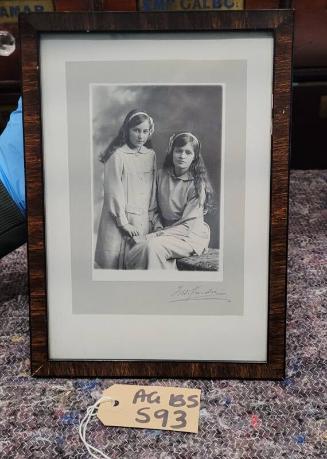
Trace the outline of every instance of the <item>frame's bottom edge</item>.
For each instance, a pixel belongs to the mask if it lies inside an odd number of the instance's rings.
[[[142,363],[142,366],[137,363],[111,362],[76,362],[48,361],[41,364],[32,366],[31,373],[31,377],[44,378],[97,378],[120,379],[208,379],[226,380],[228,379],[239,380],[282,380],[285,376],[285,367],[264,363],[251,363],[193,362],[189,363],[181,362],[159,362],[155,364],[150,364]]]

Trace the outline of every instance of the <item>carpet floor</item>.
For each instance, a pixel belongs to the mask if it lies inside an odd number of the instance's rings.
[[[78,436],[79,422],[87,407],[99,398],[103,390],[115,382],[119,382],[196,387],[202,390],[199,434],[193,434],[165,431],[103,427],[97,419],[91,422],[88,437],[90,443],[104,450],[111,459],[189,459],[226,458],[230,459],[327,458],[326,393],[326,341],[327,250],[327,171],[294,171],[291,175],[290,198],[287,333],[287,366],[285,379],[278,382],[196,380],[183,381],[179,380],[37,379],[30,378],[29,361],[29,336],[26,247],[22,247],[0,260],[0,458],[18,459],[33,458],[90,458]]]

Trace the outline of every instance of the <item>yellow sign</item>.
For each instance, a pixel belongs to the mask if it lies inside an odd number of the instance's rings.
[[[44,0],[16,1],[12,1],[0,0],[0,24],[14,23],[18,22],[18,17],[19,13],[43,12],[54,11],[53,0]]]
[[[244,0],[138,0],[139,11],[190,11],[195,10],[199,11],[212,10],[240,10],[244,9]]]

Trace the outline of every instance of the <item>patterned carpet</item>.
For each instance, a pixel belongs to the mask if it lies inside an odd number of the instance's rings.
[[[199,434],[104,427],[96,420],[91,423],[88,439],[91,443],[104,450],[113,459],[188,459],[225,458],[232,459],[327,458],[326,388],[326,322],[327,270],[327,171],[298,171],[292,173],[291,180],[287,349],[287,377],[281,382],[224,381],[127,380],[131,382],[197,387],[202,390]],[[29,342],[26,263],[26,248],[22,247],[0,261],[0,454],[0,458],[89,458],[88,454],[78,438],[78,422],[88,406],[95,402],[104,388],[112,384],[114,380],[50,380],[32,379],[29,375]]]

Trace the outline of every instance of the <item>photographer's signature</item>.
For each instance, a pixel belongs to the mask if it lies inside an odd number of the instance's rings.
[[[169,302],[187,301],[202,300],[217,300],[221,301],[230,302],[230,299],[226,297],[226,292],[221,292],[214,288],[210,287],[205,287],[197,285],[191,287],[187,287],[179,285],[176,289],[175,288],[169,297]]]

